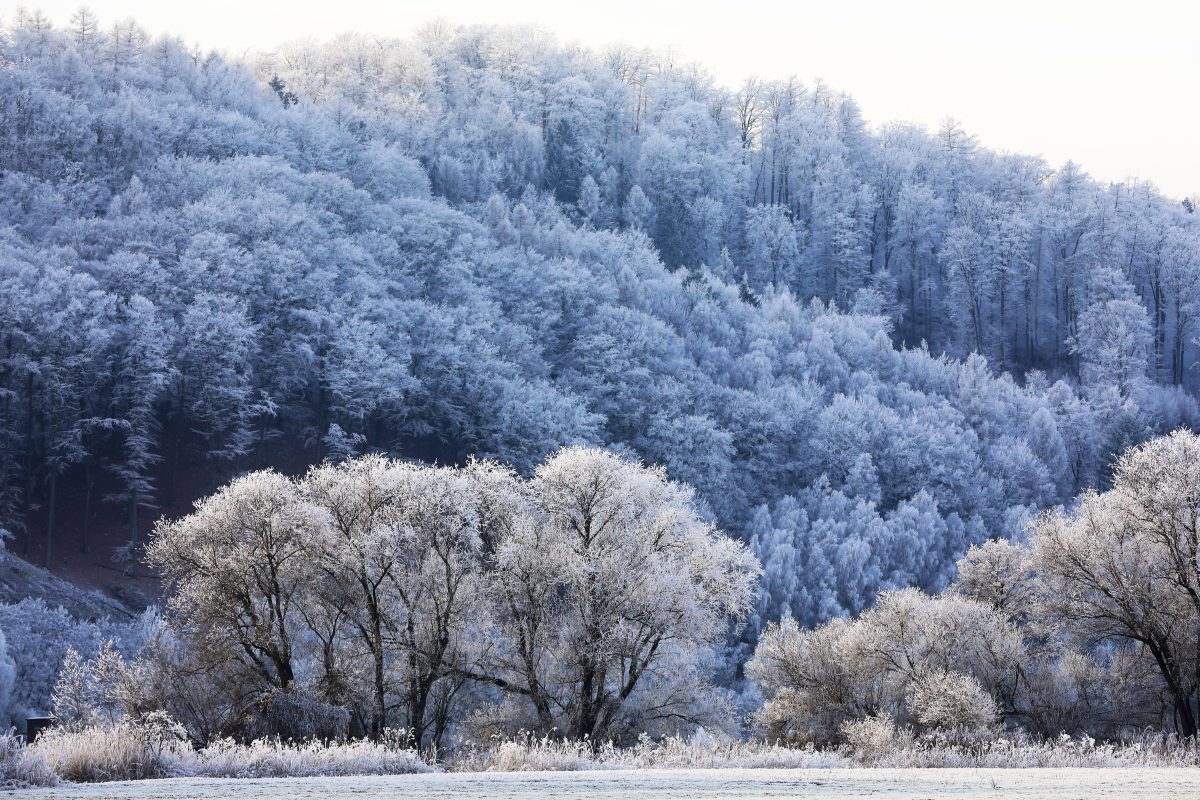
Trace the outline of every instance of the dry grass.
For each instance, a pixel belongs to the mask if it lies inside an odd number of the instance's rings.
[[[7,732],[0,734],[0,786],[6,789],[36,786],[53,786],[59,782],[59,777],[40,755],[25,747],[22,738],[17,736],[11,729]]]
[[[854,757],[861,766],[899,768],[1088,768],[1166,767],[1183,768],[1200,766],[1200,750],[1195,742],[1161,734],[1147,734],[1133,741],[1122,743],[1100,743],[1087,737],[1073,738],[1064,735],[1058,739],[1038,742],[1019,736],[966,745],[940,742],[917,742],[904,748],[874,753],[856,753]]]
[[[875,767],[880,768],[1049,768],[1200,767],[1200,750],[1195,743],[1153,733],[1126,744],[1108,744],[1066,737],[1040,743],[1019,736],[965,744],[962,736],[937,740],[915,738],[901,731],[894,738],[882,729],[855,736],[854,744],[831,750],[790,748],[768,742],[670,738],[658,741],[643,740],[628,749],[528,735],[506,740],[494,739],[487,747],[463,746],[444,767],[451,770],[504,772],[648,769],[767,769]],[[427,772],[438,768],[424,762],[399,734],[381,742],[314,743],[300,744],[261,740],[245,746],[226,740],[198,749],[178,738],[123,723],[117,726],[50,730],[29,748],[15,735],[0,736],[0,773],[6,786],[52,785],[59,779],[84,782],[162,777],[218,777],[239,778],[385,775]]]
[[[835,749],[791,748],[759,740],[747,742],[670,738],[656,742],[644,741],[623,750],[608,744],[593,748],[588,744],[528,735],[506,740],[495,740],[486,748],[467,746],[446,766],[453,771],[565,771],[606,769],[835,768],[862,767],[895,768],[1059,768],[1200,767],[1200,748],[1193,742],[1159,734],[1149,734],[1123,744],[1099,743],[1088,738],[1065,737],[1040,743],[1021,736],[965,743],[963,736],[950,736],[939,739],[918,739],[900,732],[893,739],[882,734],[858,737],[856,743]]]
[[[37,742],[26,749],[40,756],[54,772],[64,779],[76,782],[89,782],[167,777],[183,773],[184,765],[192,753],[188,743],[174,737],[157,736],[135,725],[122,723],[112,726],[76,728],[52,728],[42,733]]]
[[[148,732],[140,726],[124,723],[113,726],[50,730],[29,749],[45,762],[54,773],[69,781],[88,782],[166,777],[301,777],[402,774],[431,771],[431,767],[397,737],[380,742],[359,741],[327,744],[317,742],[296,744],[264,739],[244,746],[226,739],[197,750],[183,739],[161,731]]]
[[[590,743],[527,735],[507,740],[493,740],[488,747],[481,748],[469,745],[458,752],[448,766],[455,771],[492,771],[501,772],[624,769],[769,768],[815,768],[848,766],[842,754],[784,747],[777,744],[701,739],[686,740],[674,737],[658,741],[644,740],[629,748],[617,748],[608,742],[593,749]]]
[[[299,777],[406,774],[433,771],[414,750],[388,742],[355,741],[328,745],[317,742],[302,744],[287,744],[276,741],[259,741],[243,746],[227,740],[215,743],[194,753],[188,764],[188,775],[211,777]]]

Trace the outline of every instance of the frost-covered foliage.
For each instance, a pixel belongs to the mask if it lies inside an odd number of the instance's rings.
[[[0,629],[5,632],[8,654],[13,662],[18,679],[14,685],[7,710],[7,718],[15,723],[23,723],[25,716],[45,714],[51,710],[51,697],[58,679],[58,674],[71,649],[91,655],[97,653],[102,643],[100,632],[95,625],[76,621],[63,608],[51,608],[39,597],[11,605],[0,605]]]
[[[968,546],[1015,532],[1030,515],[1106,478],[1107,461],[1130,444],[1197,418],[1189,386],[1197,291],[1196,218],[1137,183],[1102,189],[1069,164],[1055,172],[1036,159],[986,152],[953,125],[933,136],[901,125],[867,133],[851,100],[822,86],[753,82],[727,94],[697,73],[631,50],[599,54],[559,47],[530,31],[433,26],[413,41],[340,40],[285,48],[249,69],[216,56],[197,58],[174,41],[150,41],[132,24],[53,31],[41,16],[18,14],[0,38],[0,331],[0,525],[51,551],[69,487],[81,497],[80,538],[95,515],[127,525],[136,542],[155,506],[206,492],[246,469],[337,460],[372,450],[461,465],[472,455],[499,459],[526,474],[559,446],[582,442],[630,452],[692,486],[722,528],[750,543],[769,568],[750,638],[784,613],[808,625],[863,610],[882,588],[942,589]]]
[[[0,786],[5,789],[22,788],[32,786],[52,786],[58,784],[58,777],[42,757],[25,746],[23,738],[18,735],[12,729],[0,734]]]
[[[77,729],[116,723],[127,717],[137,717],[140,694],[140,676],[109,642],[105,642],[96,657],[85,661],[74,648],[69,649],[62,665],[52,699],[56,726]]]
[[[0,661],[0,681],[7,672],[6,666],[11,666],[10,691],[1,710],[5,724],[23,725],[26,717],[46,714],[52,710],[54,692],[62,670],[72,650],[83,659],[96,657],[108,641],[113,655],[119,652],[128,657],[136,655],[157,624],[154,610],[129,623],[102,620],[95,622],[77,620],[61,607],[50,607],[42,598],[30,598],[11,605],[0,604],[0,630],[3,634],[7,657]]]
[[[147,554],[168,580],[175,633],[152,643],[139,663],[146,701],[185,723],[196,740],[233,732],[246,740],[267,736],[332,739],[404,726],[420,750],[440,748],[449,727],[465,720],[475,734],[533,729],[582,741],[630,741],[642,733],[658,735],[703,725],[732,727],[730,700],[712,684],[717,649],[729,628],[748,614],[759,566],[747,548],[699,516],[691,488],[669,481],[664,471],[603,450],[572,446],[549,457],[527,481],[505,466],[476,461],[464,468],[426,467],[370,455],[315,468],[299,480],[264,471],[243,476],[197,504],[194,514],[156,527]],[[202,676],[208,697],[174,696],[190,675]]]
[[[794,742],[826,743],[857,734],[871,739],[877,729],[863,721],[873,718],[925,730],[990,729],[1002,716],[994,697],[1010,698],[1018,691],[1024,646],[1016,627],[984,604],[949,594],[931,598],[911,589],[883,594],[877,605],[854,621],[837,620],[812,631],[801,630],[794,620],[786,619],[766,631],[746,671],[762,688],[766,702],[757,715],[768,736]],[[847,722],[864,724],[848,731]]]
[[[1092,641],[1062,629],[1061,618],[1051,617],[1041,597],[1014,617],[979,600],[964,597],[959,586],[933,598],[914,590],[883,594],[878,604],[854,621],[836,620],[812,630],[802,630],[789,618],[767,629],[746,669],[765,698],[754,719],[765,736],[795,743],[848,743],[853,750],[876,753],[927,745],[968,747],[1001,741],[1005,728],[1038,737],[1052,737],[1062,733],[1127,739],[1146,727],[1180,731],[1164,705],[1161,684],[1146,653]]]
[[[1073,510],[1048,512],[1031,524],[1028,543],[994,542],[973,549],[959,563],[959,578],[946,592],[932,597],[913,589],[882,594],[877,604],[854,620],[836,620],[810,631],[788,618],[768,628],[746,670],[766,698],[757,720],[768,735],[798,742],[845,742],[868,751],[903,750],[921,739],[953,744],[998,741],[1003,726],[1044,738],[1064,733],[1125,740],[1148,728],[1194,738],[1197,732],[1200,573],[1197,566],[1200,510],[1200,435],[1179,431],[1127,451],[1118,461],[1111,490],[1086,493]]]
[[[1164,697],[1162,713],[1183,736],[1196,736],[1200,717],[1200,565],[1197,556],[1200,533],[1200,436],[1180,431],[1128,451],[1116,464],[1113,489],[1101,494],[1087,493],[1074,511],[1046,513],[1032,528],[1030,564],[1045,583],[1041,601],[1049,618],[1076,640],[1128,651],[1155,679],[1154,685]]]

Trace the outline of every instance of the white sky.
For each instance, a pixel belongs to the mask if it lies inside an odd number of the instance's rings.
[[[1054,165],[1072,158],[1099,179],[1116,180],[1132,175],[1152,180],[1168,195],[1179,197],[1200,192],[1200,3],[1184,0],[1067,1],[1057,0],[832,0],[760,0],[756,2],[662,2],[658,0],[440,0],[436,2],[345,0],[91,0],[86,3],[106,24],[131,16],[152,32],[180,35],[186,42],[238,54],[305,37],[325,38],[348,30],[403,36],[434,17],[465,23],[534,23],[554,33],[560,41],[599,47],[616,42],[676,50],[681,61],[700,61],[723,83],[734,85],[749,74],[771,79],[795,75],[808,84],[818,78],[856,97],[869,123],[903,119],[934,128],[942,117],[955,116],[988,147],[1043,155]],[[43,10],[55,23],[65,25],[81,0],[28,0],[24,6]],[[0,16],[11,17],[19,2],[0,0]]]

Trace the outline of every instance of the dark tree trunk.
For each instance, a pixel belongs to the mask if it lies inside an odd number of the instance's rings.
[[[47,500],[48,508],[43,565],[49,568],[51,564],[52,546],[56,524],[57,470],[51,469],[48,481],[48,496]]]
[[[92,496],[94,483],[91,457],[86,457],[85,462],[85,490],[83,506],[83,518],[81,524],[81,531],[80,552],[85,553],[90,553],[90,539],[89,541]]]

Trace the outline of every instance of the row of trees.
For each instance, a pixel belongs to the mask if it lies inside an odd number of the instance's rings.
[[[462,469],[423,467],[371,456],[317,468],[295,481],[268,471],[241,477],[198,505],[194,514],[157,528],[149,556],[167,574],[173,594],[167,625],[136,627],[146,648],[131,662],[109,646],[87,663],[68,653],[55,702],[67,719],[85,722],[165,712],[201,741],[218,735],[383,736],[387,727],[406,726],[422,749],[444,747],[451,731],[467,741],[525,730],[579,740],[628,742],[639,736],[736,725],[733,696],[712,686],[720,641],[750,607],[759,566],[747,550],[697,517],[690,492],[654,470],[603,450],[571,448],[554,455],[527,481],[492,463],[475,462]],[[864,743],[882,749],[926,742],[980,745],[1018,730],[1038,740],[1068,734],[1118,740],[1151,729],[1194,738],[1200,709],[1200,565],[1200,436],[1181,430],[1130,450],[1120,458],[1111,490],[1085,493],[1075,509],[1042,514],[1023,541],[994,540],[969,550],[952,585],[934,596],[913,588],[887,591],[864,613],[806,630],[790,615],[767,626],[745,671],[751,683],[743,697],[761,734],[796,744]],[[0,690],[11,681],[11,666],[0,669]]]
[[[747,671],[762,687],[767,701],[758,716],[768,732],[796,741],[839,741],[860,719],[873,718],[926,735],[998,736],[1002,723],[1045,737],[1066,733],[1115,738],[1149,727],[1195,737],[1200,706],[1200,565],[1200,436],[1182,430],[1129,451],[1119,461],[1112,489],[1083,496],[1075,510],[1047,512],[1032,525],[1027,543],[995,541],[973,549],[959,564],[959,576],[947,592],[932,597],[912,589],[884,594],[876,606],[853,621],[838,620],[808,632],[788,618],[767,630]]]
[[[440,747],[450,727],[468,722],[475,734],[528,730],[582,739],[628,741],[642,732],[663,733],[696,724],[729,725],[729,704],[709,682],[716,667],[715,652],[733,623],[746,617],[759,568],[752,554],[698,517],[690,490],[667,480],[663,472],[601,450],[569,447],[546,460],[528,481],[491,462],[474,462],[462,469],[422,466],[370,456],[316,468],[297,481],[269,471],[241,477],[197,504],[194,514],[157,526],[147,556],[168,580],[172,633],[153,644],[142,658],[146,696],[201,739],[241,732],[265,692],[284,693],[348,711],[349,732],[379,738],[387,728],[407,728],[421,750]]]

